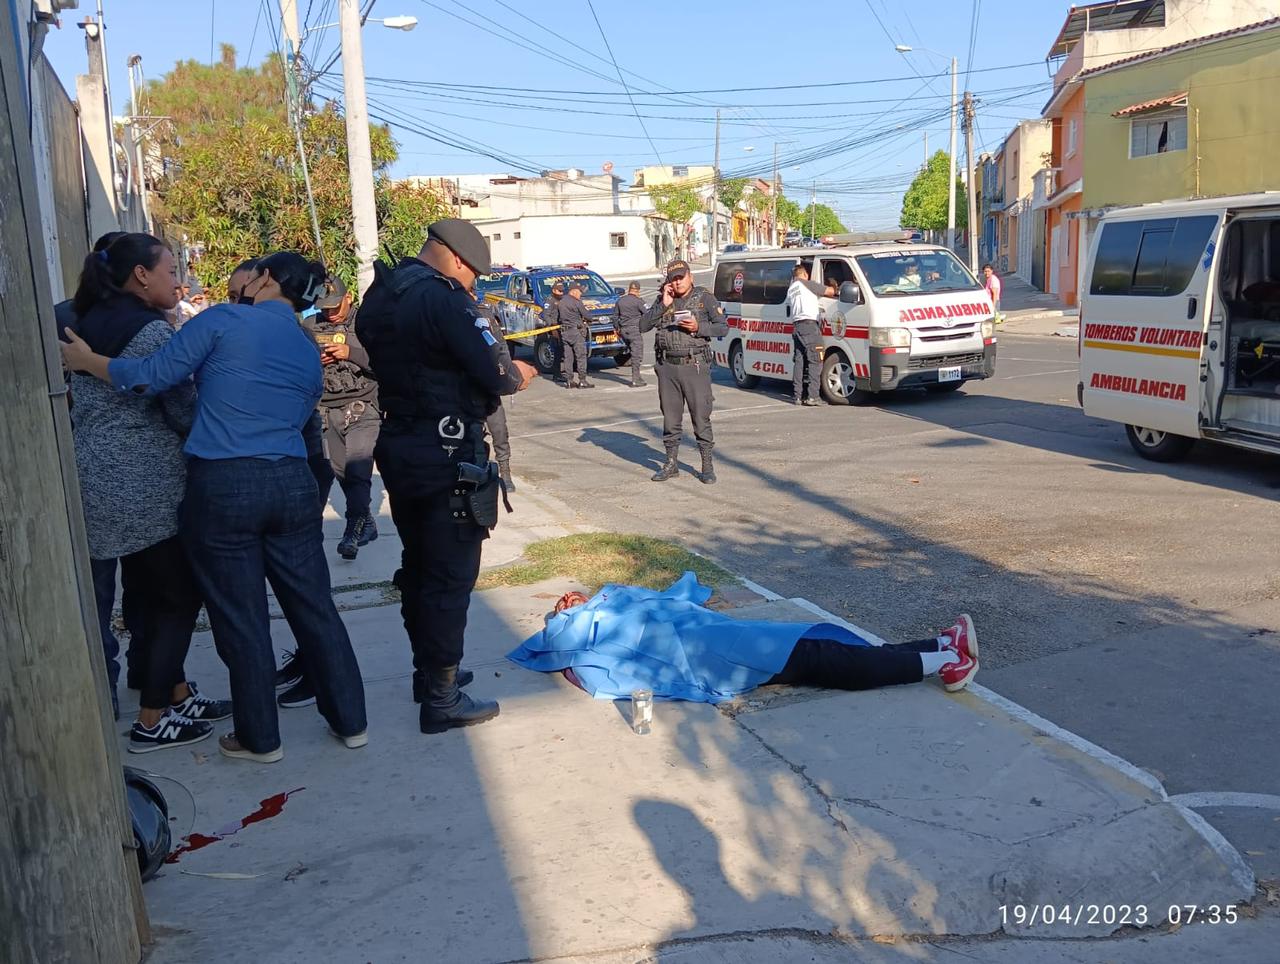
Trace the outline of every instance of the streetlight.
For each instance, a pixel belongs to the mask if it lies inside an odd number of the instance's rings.
[[[361,35],[361,29],[366,20],[361,18],[357,0],[339,0],[339,22],[314,26],[307,34],[335,26],[340,26],[349,176],[351,188],[353,225],[358,263],[358,294],[362,296],[373,280],[373,265],[378,249],[377,219]],[[418,24],[415,16],[393,16],[368,19],[391,29],[410,31]]]
[[[951,57],[950,154],[948,193],[948,210],[947,247],[954,252],[955,246],[956,184],[957,120],[957,58]],[[896,44],[894,50],[903,55],[913,52],[914,47],[903,44]],[[947,59],[946,55],[922,46],[920,50]]]
[[[364,22],[380,23],[387,28],[408,32],[413,30],[418,24],[418,18],[411,15],[404,15],[384,18],[367,18]],[[321,24],[308,28],[303,34],[303,38],[321,30],[340,26],[340,22]]]

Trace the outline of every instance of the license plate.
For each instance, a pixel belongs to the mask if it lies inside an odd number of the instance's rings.
[[[608,334],[596,336],[595,341],[598,344],[616,343],[618,340],[618,335],[614,334]]]
[[[962,377],[962,367],[954,367],[940,368],[938,371],[938,381],[942,382],[959,381]]]

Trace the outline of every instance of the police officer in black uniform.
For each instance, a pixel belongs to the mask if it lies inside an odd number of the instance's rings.
[[[559,282],[555,282],[552,286],[549,300],[542,306],[538,327],[560,326],[560,307],[564,294],[563,285]],[[567,378],[563,370],[564,351],[561,331],[557,330],[550,333],[555,352],[555,357],[553,361],[553,380],[558,383],[567,383]]]
[[[587,380],[587,370],[590,351],[590,314],[581,301],[582,286],[579,282],[569,281],[566,296],[559,302],[559,319],[561,326],[561,341],[563,349],[562,372],[567,381],[567,388],[590,389],[595,385]]]
[[[641,333],[657,328],[655,347],[660,406],[663,415],[666,456],[663,466],[652,476],[652,481],[665,481],[678,475],[678,451],[682,435],[683,411],[688,406],[701,457],[702,469],[699,478],[703,483],[712,484],[716,481],[712,456],[714,440],[710,417],[713,403],[711,381],[711,339],[728,334],[728,327],[718,302],[706,289],[695,286],[688,263],[678,258],[668,263],[666,277],[658,298],[639,320]]]
[[[344,494],[346,529],[336,551],[343,559],[355,560],[359,549],[378,538],[377,526],[370,510],[374,450],[381,422],[376,382],[371,371],[368,355],[355,332],[356,315],[351,296],[340,279],[332,277],[327,280],[327,293],[316,305],[318,313],[307,320],[321,350],[324,384],[320,407],[324,421],[327,455]]]
[[[491,474],[484,434],[484,420],[498,409],[500,396],[525,389],[537,370],[511,358],[505,343],[478,313],[471,293],[477,276],[490,272],[490,252],[476,227],[459,219],[444,219],[429,226],[427,240],[416,258],[404,258],[392,271],[381,265],[362,305],[356,329],[378,377],[384,421],[374,457],[390,497],[392,516],[403,545],[402,563],[393,580],[400,591],[402,617],[414,652],[414,699],[420,699],[420,728],[425,734],[482,722],[499,714],[498,703],[472,699],[458,688],[469,680],[459,673],[470,595],[479,572],[482,543],[497,520],[497,472]]]
[[[632,371],[631,387],[641,387],[647,384],[640,375],[643,359],[643,340],[640,327],[640,320],[647,307],[639,295],[640,285],[638,281],[631,281],[626,294],[620,296],[615,305],[615,316],[620,336],[627,346],[630,356]]]
[[[487,418],[485,423],[492,445],[494,458],[498,465],[500,476],[509,492],[517,491],[510,469],[511,449],[506,413],[506,406],[500,401],[499,407]],[[489,321],[490,329],[497,338],[503,338],[505,334],[493,306],[481,299],[477,299],[477,312]]]

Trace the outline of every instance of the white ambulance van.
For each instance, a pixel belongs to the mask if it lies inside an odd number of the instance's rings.
[[[716,363],[729,369],[738,387],[753,388],[761,378],[792,379],[793,329],[786,297],[796,264],[805,264],[812,280],[831,287],[834,296],[821,297],[822,356],[821,393],[828,404],[841,405],[866,401],[875,393],[902,388],[921,388],[934,392],[952,392],[966,381],[993,376],[996,350],[992,304],[983,286],[947,249],[933,245],[893,240],[860,240],[858,236],[846,236],[830,248],[782,249],[726,254],[717,267],[713,292],[725,311],[730,333],[712,342]]]
[[[1080,310],[1080,401],[1087,414],[1124,423],[1130,443],[1139,454],[1158,462],[1183,457],[1197,439],[1211,439],[1258,451],[1280,452],[1280,191],[1253,195],[1156,203],[1105,213],[1092,245]]]

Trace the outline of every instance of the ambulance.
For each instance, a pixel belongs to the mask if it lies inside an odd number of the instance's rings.
[[[1252,195],[1154,203],[1105,213],[1092,243],[1080,304],[1078,399],[1088,415],[1124,423],[1130,444],[1141,455],[1154,461],[1173,461],[1185,455],[1197,439],[1210,439],[1257,451],[1280,452],[1280,191]]]
[[[822,363],[820,390],[825,401],[836,406],[864,402],[877,393],[913,387],[941,394],[956,390],[967,381],[993,376],[997,344],[992,303],[982,284],[946,248],[902,239],[897,232],[872,235],[839,235],[821,239],[831,247],[757,251],[727,254],[717,267],[713,290],[726,315],[730,332],[712,343],[716,363],[728,369],[739,388],[753,388],[761,378],[792,379],[793,346],[787,294],[796,264],[805,264],[812,280],[828,287],[829,294],[821,299]]]

